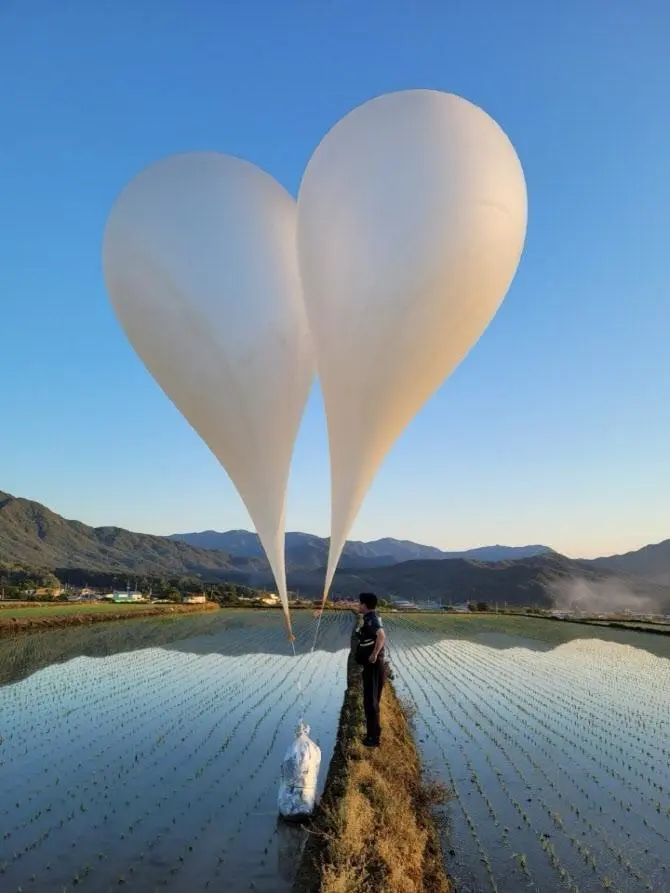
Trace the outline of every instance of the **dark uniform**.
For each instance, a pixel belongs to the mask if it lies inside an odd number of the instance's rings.
[[[380,716],[380,702],[386,674],[385,661],[385,648],[380,651],[375,663],[370,663],[367,659],[373,651],[377,633],[382,627],[382,621],[374,609],[363,614],[363,623],[359,633],[359,643],[367,653],[362,672],[364,706],[367,728],[367,737],[370,741],[378,743],[381,735]]]

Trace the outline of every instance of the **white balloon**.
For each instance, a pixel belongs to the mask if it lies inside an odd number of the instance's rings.
[[[167,158],[147,168],[125,187],[111,211],[104,237],[103,260],[106,283],[116,314],[132,345],[158,383],[226,469],[249,512],[271,565],[290,631],[284,553],[285,494],[295,439],[314,374],[313,357],[302,297],[296,251],[296,201],[271,176],[248,162],[222,154],[194,152]]]
[[[409,90],[377,97],[350,112],[324,137],[308,164],[298,195],[298,254],[304,295],[328,423],[331,464],[331,540],[324,595],[328,592],[346,538],[381,462],[406,425],[470,350],[492,319],[514,277],[524,246],[528,203],[523,172],[513,146],[498,125],[482,110],[458,96],[429,90]]]

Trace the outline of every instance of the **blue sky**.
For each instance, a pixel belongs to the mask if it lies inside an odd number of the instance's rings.
[[[162,156],[190,149],[214,149],[243,156],[267,169],[295,194],[306,161],[326,130],[342,115],[374,94],[423,86],[458,93],[487,109],[510,135],[525,168],[529,195],[529,233],[521,268],[504,305],[479,344],[403,435],[381,470],[352,534],[358,538],[401,536],[453,549],[495,542],[543,542],[574,556],[614,552],[670,537],[670,165],[670,52],[670,7],[665,0],[567,0],[552,4],[520,0],[426,0],[243,0],[0,0],[0,410],[0,489],[43,502],[67,517],[158,533],[207,528],[249,527],[248,517],[225,474],[136,360],[111,312],[101,276],[100,242],[107,213],[120,189],[140,168]],[[289,528],[328,534],[329,494],[325,427],[319,394],[314,392],[297,445],[289,499]]]

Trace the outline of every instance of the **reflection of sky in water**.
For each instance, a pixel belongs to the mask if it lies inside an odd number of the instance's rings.
[[[537,643],[489,633],[468,639],[442,639],[426,645],[422,629],[393,629],[394,654],[400,691],[417,702],[416,729],[429,770],[454,786],[458,796],[447,809],[452,825],[444,847],[454,850],[448,861],[463,890],[493,890],[514,893],[529,886],[544,891],[578,886],[582,893],[603,889],[604,882],[631,893],[647,889],[670,890],[670,879],[663,867],[670,851],[670,746],[670,661],[629,645],[585,637],[537,651]]]
[[[30,889],[47,891],[74,884],[83,891],[117,888],[120,882],[130,889],[203,890],[208,879],[232,891],[248,889],[252,880],[259,891],[289,890],[290,858],[299,841],[279,833],[276,806],[279,769],[299,714],[298,681],[303,685],[307,719],[323,752],[321,784],[332,752],[345,680],[346,649],[351,623],[327,627],[331,648],[339,638],[340,650],[293,656],[277,653],[284,642],[268,648],[269,631],[250,627],[224,630],[165,648],[151,648],[103,657],[79,657],[41,670],[0,690],[1,744],[0,753],[0,826],[12,836],[0,843],[0,861],[8,862],[1,889],[26,888],[32,873],[38,880]]]
[[[560,645],[548,652],[539,652],[517,647],[493,652],[498,680],[508,674],[512,678],[522,678],[524,685],[544,691],[548,689],[566,705],[572,704],[576,716],[582,713],[606,718],[617,716],[627,722],[618,728],[621,734],[637,737],[636,730],[644,730],[646,743],[658,746],[670,745],[670,660],[657,657],[641,649],[598,640],[579,639]],[[491,649],[469,642],[454,642],[443,646],[442,655],[456,664],[491,666]],[[479,679],[480,688],[492,701],[507,706],[510,693],[493,680]],[[553,689],[560,681],[561,695]]]

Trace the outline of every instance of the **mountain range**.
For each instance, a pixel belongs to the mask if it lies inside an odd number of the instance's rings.
[[[670,610],[670,540],[628,554],[590,560],[573,560],[541,545],[515,547],[489,546],[463,552],[444,552],[434,547],[389,538],[367,543],[348,542],[332,587],[334,592],[349,595],[365,589],[376,591],[380,596],[455,601],[471,599],[514,604],[559,604],[579,602],[594,605]],[[167,537],[136,533],[116,527],[94,527],[66,519],[38,503],[0,492],[0,563],[25,565],[52,570],[80,569],[113,573],[162,576],[198,575],[204,580],[227,580],[258,587],[272,586],[272,576],[256,535],[247,531],[187,533]],[[286,553],[289,588],[310,596],[320,596],[329,540],[304,533],[287,533]]]
[[[670,585],[670,540],[666,540],[660,543],[648,545],[638,550],[602,558],[592,559],[591,564],[595,567],[619,573],[630,574],[643,577],[654,582],[665,585]]]
[[[345,545],[340,563],[340,568],[353,568],[394,565],[404,561],[421,560],[438,560],[460,558],[492,562],[531,557],[552,551],[549,547],[541,545],[513,547],[499,545],[482,547],[464,551],[445,552],[435,547],[398,539],[384,538],[368,542],[348,541]],[[183,542],[200,549],[219,550],[236,557],[264,558],[264,553],[257,534],[243,530],[220,532],[210,531],[174,534],[168,538],[178,542]],[[319,569],[325,567],[328,557],[329,539],[301,532],[287,532],[285,540],[286,561],[288,566]]]
[[[50,569],[82,568],[92,570],[135,574],[176,575],[193,574],[220,578],[222,573],[235,572],[238,567],[245,573],[261,568],[264,564],[230,556],[225,553],[199,549],[163,537],[135,533],[116,527],[91,527],[77,521],[67,520],[38,503],[0,492],[0,561]]]

